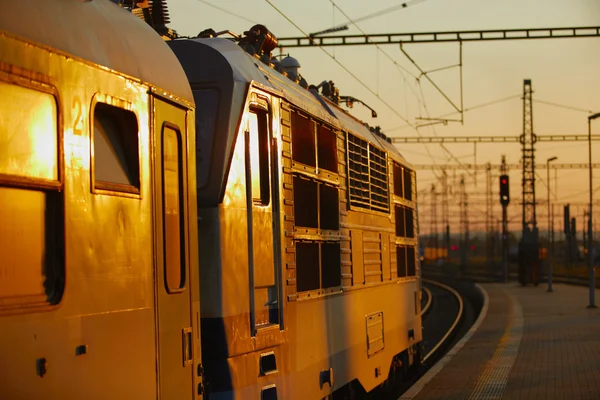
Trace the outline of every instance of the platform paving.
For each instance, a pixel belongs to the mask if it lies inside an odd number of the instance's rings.
[[[588,288],[555,283],[553,292],[548,293],[545,285],[522,287],[515,283],[503,284],[482,284],[488,295],[489,301],[486,315],[477,329],[459,351],[432,377],[422,379],[420,391],[400,398],[420,400],[443,399],[452,400],[457,399],[561,399],[570,400],[589,399],[600,400],[600,309],[588,309]],[[600,291],[596,290],[596,298],[600,300]]]

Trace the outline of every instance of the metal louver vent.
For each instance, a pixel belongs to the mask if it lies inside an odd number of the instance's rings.
[[[388,179],[386,156],[385,152],[370,145],[370,184],[371,206],[374,209],[381,211],[389,211]]]
[[[348,150],[349,172],[349,187],[350,201],[351,205],[364,208],[370,208],[369,181],[368,143],[367,142],[352,135],[348,134]]]
[[[387,157],[386,152],[371,145],[366,141],[359,138],[351,134],[348,134],[349,191],[350,204],[354,206],[378,211],[389,212],[389,189],[388,180]]]

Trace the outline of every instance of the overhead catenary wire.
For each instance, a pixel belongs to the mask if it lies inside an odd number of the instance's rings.
[[[408,121],[408,119],[401,114],[378,94],[372,89],[340,62],[331,54],[321,46],[315,43],[314,44],[319,48],[359,83],[373,95],[378,98],[381,102],[397,116],[415,130],[418,136],[422,136],[416,127]],[[269,5],[304,35],[312,41],[308,34],[305,32],[284,13],[269,0],[265,0]],[[430,151],[427,146],[424,146],[432,161],[435,165],[435,161]]]
[[[333,60],[352,77],[373,95],[379,99],[382,103],[401,119],[409,125],[415,128],[413,124],[386,101],[373,90],[351,71],[334,57],[326,50],[321,46],[316,43],[314,43],[317,47]],[[303,30],[269,0],[265,0],[269,5],[304,35],[312,41],[307,33]]]
[[[222,12],[238,18],[256,25],[256,24],[260,24],[257,22],[252,20],[245,17],[232,12],[231,11],[224,8],[218,6],[208,1],[204,0],[196,0],[198,1]]]
[[[463,113],[464,113],[488,106],[496,104],[510,100],[521,98],[522,94],[513,95],[494,100],[482,103],[469,107],[463,109]],[[385,129],[386,132],[390,132],[402,129],[409,127],[408,125],[404,125]],[[457,112],[449,112],[451,113],[443,114],[435,118],[442,118],[450,116],[457,114]]]
[[[425,100],[422,91],[420,87],[420,82],[417,76],[413,74],[404,67],[402,66],[377,44],[375,44],[377,50],[383,54],[394,64],[401,75],[406,84],[406,76],[404,75],[404,71],[411,75],[416,81],[418,83],[421,90],[421,100],[419,101],[419,97],[417,93],[411,88],[411,90],[419,102],[422,106],[426,108]],[[368,40],[368,35],[357,25],[357,21],[355,21],[344,12],[333,0],[329,0],[333,7],[337,8],[344,17],[360,31],[363,35],[367,36]],[[429,149],[424,144],[424,147],[434,163],[435,165],[435,161],[433,158]],[[409,125],[413,127],[419,136],[421,135],[417,127],[409,123]],[[451,156],[452,156],[451,152],[444,148],[445,151]],[[437,176],[437,175],[434,171],[434,175]],[[393,111],[398,114],[396,110]]]
[[[357,24],[355,23],[361,22],[378,17],[384,15],[388,15],[393,12],[398,10],[403,9],[416,4],[426,1],[427,0],[412,0],[410,1],[401,3],[401,4],[389,7],[356,19],[351,23]],[[349,24],[345,23],[343,24],[335,25],[332,27],[322,31],[311,34],[311,36],[316,36],[322,34],[333,32],[337,31],[347,26]]]
[[[414,78],[418,80],[418,77],[396,61],[386,52],[381,48],[379,44],[374,43],[375,47],[389,59],[400,72],[405,80],[407,80],[403,72],[406,72]],[[352,24],[364,35],[369,39],[367,34],[357,25],[357,21],[352,20],[333,0],[329,0],[333,7],[338,9],[343,16],[348,20],[348,23]],[[413,91],[413,92],[418,100],[418,95]]]
[[[459,165],[464,166],[464,165],[451,151],[446,148],[443,143],[440,143],[440,147],[447,153],[450,158],[455,160]],[[430,115],[430,114],[427,106],[425,101],[425,97],[423,91],[423,90],[419,80],[418,82],[420,91],[421,91],[421,95],[423,99],[423,107],[429,119]],[[434,134],[434,136],[438,136],[434,126],[430,126]],[[471,177],[475,178],[476,175],[467,170],[467,172]]]
[[[574,111],[578,111],[587,113],[592,114],[595,112],[593,111],[571,106],[547,101],[536,99],[531,100],[535,103],[538,103],[552,106],[556,107],[570,110]]]

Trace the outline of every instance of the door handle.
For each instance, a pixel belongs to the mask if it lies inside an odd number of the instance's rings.
[[[183,367],[193,364],[192,355],[192,327],[182,328],[182,341],[183,363]]]

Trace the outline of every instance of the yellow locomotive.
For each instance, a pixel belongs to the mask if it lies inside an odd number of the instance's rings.
[[[376,129],[371,129],[339,107],[339,97],[329,81],[322,84],[323,94],[315,87],[301,87],[296,62],[287,58],[289,69],[274,70],[271,55],[277,41],[265,27],[258,25],[234,40],[219,37],[208,29],[198,38],[173,40],[168,42],[187,74],[196,103],[197,173],[202,353],[207,391],[217,398],[255,398],[320,399],[333,393],[350,396],[361,391],[371,391],[400,370],[418,362],[418,345],[421,341],[420,296],[417,254],[415,173],[387,138]]]

